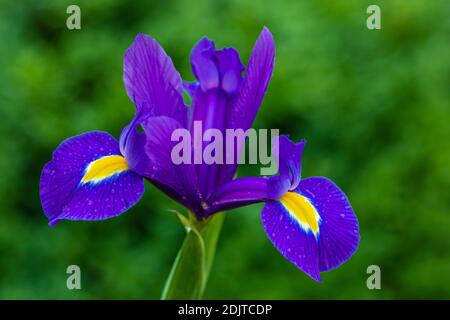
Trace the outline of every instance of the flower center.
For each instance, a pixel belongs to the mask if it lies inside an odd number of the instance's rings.
[[[105,156],[93,161],[86,167],[84,175],[80,183],[85,184],[90,182],[93,183],[97,183],[105,179],[120,173],[129,169],[124,157],[119,155],[111,155],[109,156]]]

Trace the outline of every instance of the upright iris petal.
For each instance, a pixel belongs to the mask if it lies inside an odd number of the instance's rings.
[[[214,42],[206,38],[202,38],[193,49],[191,55],[191,62],[193,72],[198,81],[198,85],[194,87],[192,85],[189,92],[192,94],[192,102],[190,130],[192,135],[196,141],[201,141],[205,131],[209,129],[216,129],[223,133],[228,128],[227,123],[227,119],[230,110],[241,87],[243,66],[236,50],[232,48],[228,48],[216,51]],[[220,164],[200,164],[196,166],[196,170],[198,178],[202,182],[198,187],[203,201],[207,199],[214,190],[224,182],[224,178],[222,173],[224,165]],[[204,142],[200,145],[194,143],[194,148],[199,149],[203,149],[208,143]],[[197,132],[194,126],[196,122],[201,125],[201,131]],[[200,134],[200,139],[196,136]],[[224,154],[222,151],[222,159]]]
[[[175,143],[171,141],[172,132],[176,129],[188,127],[188,110],[183,101],[182,95],[183,83],[171,60],[155,40],[148,36],[138,35],[132,45],[126,52],[124,62],[124,81],[128,94],[136,106],[136,114],[132,121],[123,131],[120,138],[121,147],[132,169],[146,178],[174,199],[187,207],[195,213],[202,209],[197,190],[197,179],[192,165],[187,164],[175,165],[171,159],[171,151]]]
[[[275,59],[275,45],[273,37],[268,29],[264,27],[255,44],[250,57],[241,89],[233,105],[228,118],[228,128],[241,128],[245,130],[251,127],[258,111],[270,81],[273,71]]]
[[[182,100],[183,83],[179,74],[170,58],[156,41],[147,35],[139,34],[136,38],[132,45],[125,53],[123,78],[126,90],[128,95],[138,109],[145,103],[149,104],[146,114],[154,116],[168,116],[178,121],[182,126],[186,125],[188,111]]]
[[[217,51],[213,42],[205,38],[200,41],[194,48],[191,55],[191,61],[194,74],[200,84],[189,88],[193,99],[192,111],[192,121],[202,121],[204,131],[210,128],[220,129],[224,134],[226,129],[240,129],[245,131],[251,127],[269,83],[273,71],[275,52],[273,37],[267,28],[264,28],[256,42],[243,77],[241,75],[244,68],[235,49],[228,48]],[[199,179],[204,179],[201,190],[202,194],[208,197],[219,187],[232,179],[236,171],[239,157],[243,147],[239,141],[235,141],[233,163],[197,167]],[[226,142],[223,149],[228,150]]]

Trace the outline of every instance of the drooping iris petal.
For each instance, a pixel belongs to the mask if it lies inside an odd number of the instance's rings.
[[[154,184],[165,192],[171,197],[195,212],[201,210],[201,202],[196,191],[197,179],[195,173],[194,165],[187,163],[175,164],[172,158],[172,152],[174,147],[179,141],[172,141],[172,135],[175,130],[180,129],[185,130],[179,122],[169,117],[163,116],[157,117],[147,117],[139,123],[137,122],[130,128],[124,149],[127,160],[130,166],[134,171],[150,180]],[[139,125],[143,129],[142,133],[138,129]]]
[[[98,131],[92,131],[66,140],[60,144],[53,154],[52,160],[46,164],[42,172],[40,182],[40,196],[44,211],[52,226],[62,219],[75,220],[98,220],[110,218],[119,215],[135,204],[140,198],[144,191],[144,184],[143,179],[129,169],[128,165],[120,152],[117,140],[107,133]]]
[[[359,240],[359,229],[356,217],[344,193],[330,180],[320,177],[314,177],[302,180],[295,191],[290,191],[277,200],[268,201],[262,211],[261,218],[265,232],[274,245],[283,255],[300,269],[317,281],[321,281],[319,273],[335,268],[350,258],[357,248]]]
[[[350,258],[357,249],[359,242],[359,226],[357,218],[350,203],[342,190],[329,179],[322,177],[311,177],[302,180],[295,191],[310,199],[314,205],[321,217],[322,223],[320,227],[319,250],[319,268],[321,272],[330,270],[337,267]]]
[[[175,68],[170,58],[156,41],[147,35],[139,34],[136,38],[132,45],[125,53],[124,62],[124,70],[123,79],[127,93],[138,109],[144,102],[148,103],[150,115],[155,116],[166,116],[174,118],[184,126],[187,124],[187,116],[188,111],[182,99],[183,86],[181,78],[178,72]]]
[[[296,217],[285,208],[281,202],[270,200],[265,205],[261,214],[262,224],[267,235],[274,245],[282,254],[286,258],[297,266],[301,270],[306,273],[316,281],[320,281],[318,245],[317,240],[313,232],[309,229],[304,229]]]

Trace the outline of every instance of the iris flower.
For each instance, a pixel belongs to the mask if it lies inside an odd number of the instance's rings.
[[[135,117],[123,130],[118,141],[106,132],[92,131],[64,140],[54,152],[52,160],[44,166],[40,181],[40,195],[43,209],[52,227],[62,220],[100,220],[117,216],[132,207],[143,196],[145,179],[191,211],[199,221],[219,212],[259,202],[265,202],[261,217],[265,232],[276,248],[289,260],[315,280],[320,281],[320,273],[335,268],[347,260],[356,251],[359,240],[359,229],[357,219],[345,194],[332,181],[322,177],[301,178],[301,158],[305,140],[295,143],[286,136],[279,137],[279,172],[277,176],[234,178],[238,164],[173,164],[170,153],[176,142],[170,141],[173,130],[182,128],[192,131],[194,121],[201,121],[204,130],[215,128],[224,133],[226,129],[241,129],[245,131],[251,127],[272,75],[275,53],[273,37],[265,27],[256,41],[247,66],[241,63],[238,52],[233,48],[216,49],[213,41],[203,37],[193,48],[190,59],[196,82],[184,83],[169,57],[155,40],[148,36],[139,34],[129,49],[125,52],[123,78],[126,91],[136,108]],[[189,94],[192,102],[190,108],[183,102],[183,90]],[[242,146],[236,146],[236,158]]]

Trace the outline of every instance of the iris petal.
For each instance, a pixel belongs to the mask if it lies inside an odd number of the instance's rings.
[[[269,179],[261,177],[246,177],[244,178],[239,178],[228,182],[222,186],[215,192],[212,195],[208,200],[209,206],[207,210],[208,215],[219,211],[228,210],[263,201],[269,198],[268,196],[270,188],[270,183]]]
[[[284,257],[293,263],[301,270],[307,274],[315,280],[320,282],[319,259],[318,242],[313,232],[308,232],[300,222],[280,201],[271,200],[267,202],[262,211],[261,216],[263,226],[267,235],[274,245]]]
[[[345,195],[334,183],[324,177],[312,177],[301,181],[295,191],[290,191],[278,200],[272,200],[267,202],[261,214],[262,223],[266,233],[276,248],[290,261],[307,274],[317,281],[321,281],[319,273],[335,268],[348,260],[357,249],[359,241],[359,226],[350,204]]]
[[[198,81],[198,86],[190,85],[187,88],[192,98],[192,105],[190,121],[190,130],[194,136],[194,131],[193,126],[194,122],[201,123],[202,129],[201,135],[209,129],[217,129],[224,134],[227,127],[228,114],[236,95],[240,90],[242,82],[242,71],[245,69],[240,60],[238,52],[233,48],[225,48],[217,51],[213,42],[207,38],[202,38],[194,47],[191,54],[191,61],[193,73]],[[199,190],[203,198],[208,198],[215,189],[226,181],[223,175],[224,167],[230,166],[223,164],[197,164],[196,169],[198,178],[201,183]],[[196,148],[202,147],[206,148],[207,142],[200,145],[196,145]],[[224,150],[226,147],[226,142],[224,141]]]
[[[171,197],[184,205],[194,212],[201,210],[201,201],[199,198],[197,190],[197,179],[195,173],[194,164],[175,164],[172,158],[172,150],[179,141],[172,141],[172,135],[175,130],[180,129],[184,129],[178,121],[172,118],[164,116],[148,117],[140,122],[143,132],[138,131],[137,126],[130,130],[125,147],[125,153],[129,166],[140,175],[145,177],[163,191]]]
[[[216,52],[215,57],[220,76],[220,86],[223,91],[230,96],[232,96],[237,93],[241,87],[242,80],[242,74],[244,67],[240,59],[239,54],[236,49],[232,48],[225,48]]]
[[[220,79],[219,71],[214,60],[215,46],[214,42],[209,39],[204,37],[195,45],[191,53],[191,59],[192,70],[194,75],[199,82],[202,90],[205,91],[219,87]]]
[[[149,111],[152,116],[169,116],[179,121],[182,125],[186,125],[188,109],[184,104],[182,96],[183,86],[181,78],[179,74],[176,70],[170,58],[156,41],[147,35],[139,34],[131,46],[125,51],[124,64],[124,70],[123,79],[127,93],[138,109],[145,101],[149,106]]]
[[[41,175],[40,184],[40,195],[43,208],[52,226],[62,219],[75,220],[98,220],[110,218],[119,215],[135,204],[140,198],[144,191],[143,179],[129,169],[120,152],[118,142],[106,132],[94,131],[67,139],[53,152],[53,159],[45,165]]]
[[[275,55],[275,46],[273,38],[269,30],[265,27],[260,34],[253,48],[246,70],[242,86],[237,98],[230,111],[230,115],[228,128],[241,128],[245,130],[251,127],[257,112],[267,89],[273,71]]]
[[[297,143],[290,140],[286,135],[274,138],[279,138],[278,144],[272,144],[272,153],[278,156],[277,162],[278,164],[279,172],[278,176],[271,177],[272,183],[280,186],[280,189],[284,189],[280,196],[289,190],[295,189],[298,185],[301,179],[302,157],[303,150],[306,140],[302,140]]]
[[[227,111],[227,116],[226,125],[227,129],[241,129],[245,131],[251,127],[261,104],[269,84],[273,72],[275,55],[275,47],[274,40],[271,33],[267,28],[263,28],[253,48],[245,73],[244,78],[239,91],[236,95],[230,107]],[[221,174],[224,181],[231,180],[235,174],[238,160],[243,149],[243,145],[235,145],[235,165],[224,166]]]
[[[208,199],[209,208],[208,210],[209,214],[219,211],[238,207],[270,199],[277,199],[284,195],[287,191],[295,189],[299,183],[301,175],[301,159],[304,146],[305,140],[295,143],[289,140],[287,136],[274,137],[279,140],[279,144],[273,144],[272,149],[272,154],[278,154],[277,161],[279,168],[279,174],[268,178],[264,177],[249,177],[234,179],[221,185]]]
[[[320,228],[319,255],[319,268],[321,272],[330,270],[336,268],[350,258],[357,249],[359,242],[359,226],[357,218],[350,203],[342,190],[330,180],[324,177],[311,177],[302,180],[295,191],[310,199],[314,204],[321,217],[322,221]]]

